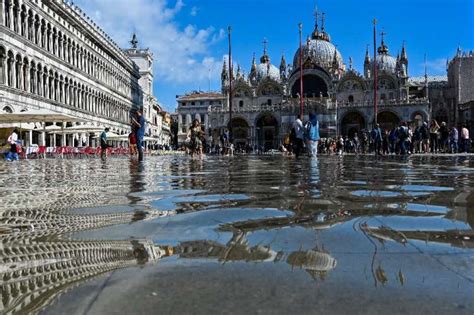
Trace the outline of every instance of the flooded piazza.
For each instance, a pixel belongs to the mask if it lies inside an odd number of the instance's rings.
[[[474,160],[468,156],[414,156],[409,158],[360,156],[321,156],[317,159],[304,158],[296,160],[281,156],[207,157],[203,160],[193,160],[184,156],[148,157],[143,164],[123,158],[101,159],[51,159],[25,160],[14,163],[0,162],[0,260],[1,293],[0,314],[139,314],[280,313],[371,314],[389,313],[472,314],[474,309]]]

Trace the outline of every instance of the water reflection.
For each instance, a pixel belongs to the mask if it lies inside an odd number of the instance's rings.
[[[437,270],[435,265],[428,265],[424,259],[438,255],[431,260],[441,266],[445,283],[450,289],[464,285],[458,281],[474,284],[474,275],[465,269],[461,254],[472,255],[474,216],[474,168],[471,160],[465,160],[419,157],[404,161],[389,158],[376,160],[365,157],[324,157],[296,161],[279,157],[236,157],[232,159],[209,158],[205,160],[192,160],[181,157],[160,157],[143,162],[109,159],[104,163],[99,160],[86,161],[62,160],[30,161],[0,167],[0,196],[2,203],[0,210],[0,275],[2,282],[1,313],[31,312],[51,303],[54,297],[80,282],[110,271],[135,266],[152,265],[165,258],[204,264],[219,262],[215,268],[240,264],[274,266],[282,275],[290,271],[295,278],[301,273],[307,278],[343,282],[347,279],[355,279],[362,288],[370,287],[425,285],[422,271]],[[456,260],[446,253],[460,254]]]

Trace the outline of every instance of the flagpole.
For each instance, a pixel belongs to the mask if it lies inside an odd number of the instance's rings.
[[[376,54],[376,27],[377,21],[375,18],[373,21],[373,30],[374,50],[374,56],[373,67],[374,67],[373,71],[374,75],[374,128],[377,123],[378,109],[377,102],[378,74]]]
[[[303,69],[302,58],[303,54],[302,47],[302,23],[299,23],[299,42],[300,52],[299,56],[300,76],[300,119],[303,120],[304,112],[304,108],[303,89]]]
[[[232,32],[231,26],[228,26],[228,36],[229,56],[229,126],[228,124],[229,132],[229,142],[232,142],[232,135],[233,137],[232,130],[232,80],[233,74],[232,63],[232,59],[231,38],[231,30]]]

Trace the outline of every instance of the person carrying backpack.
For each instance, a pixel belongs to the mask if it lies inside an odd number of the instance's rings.
[[[400,150],[402,155],[409,154],[408,141],[409,135],[409,131],[406,122],[402,121],[398,129],[398,135]]]
[[[305,128],[305,138],[306,138],[309,150],[309,155],[312,157],[316,157],[318,152],[318,146],[320,138],[319,129],[319,123],[317,119],[317,117],[314,113],[310,113],[309,116],[309,121],[306,123]]]

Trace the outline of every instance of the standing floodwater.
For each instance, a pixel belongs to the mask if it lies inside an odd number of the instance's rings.
[[[211,158],[192,160],[186,157],[154,157],[140,163],[123,159],[95,160],[39,160],[0,164],[0,260],[1,294],[0,313],[27,313],[40,310],[46,314],[68,314],[267,313],[388,313],[473,314],[474,307],[474,160],[461,157],[413,157],[409,159],[344,156],[325,156],[297,161],[283,157],[236,157],[231,158]]]

